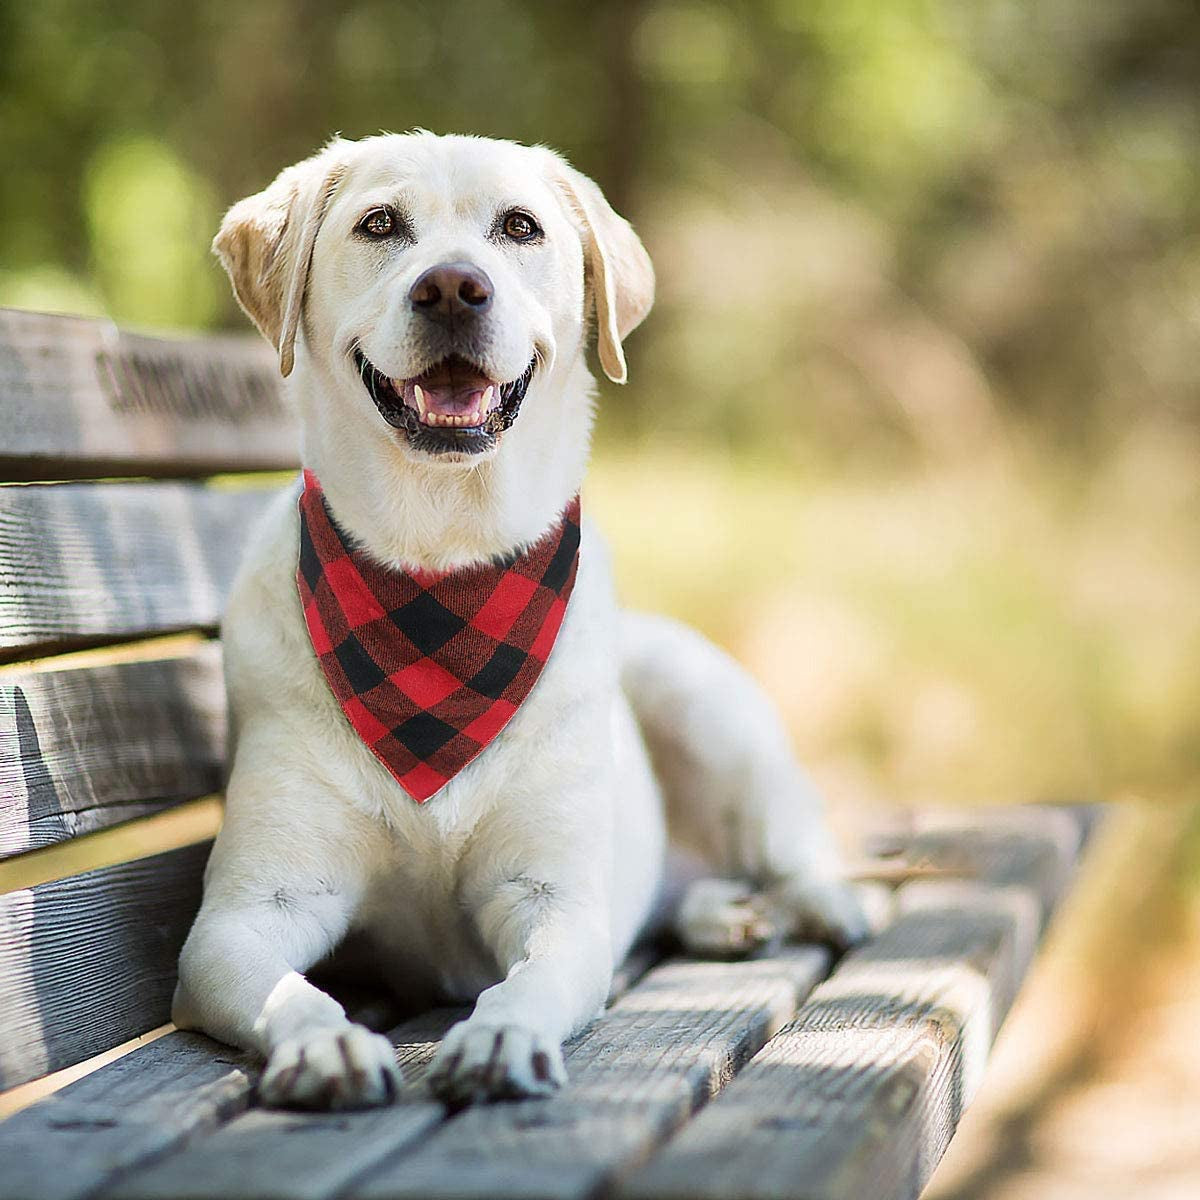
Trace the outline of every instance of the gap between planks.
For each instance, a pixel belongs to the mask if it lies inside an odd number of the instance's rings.
[[[168,851],[211,840],[219,830],[223,817],[223,797],[215,794],[178,804],[164,811],[0,861],[0,895],[62,880],[87,871],[136,861]]]
[[[8,1118],[135,1051],[175,1031],[175,1026],[170,1022],[90,1058],[37,1079],[0,1092],[0,1121]]]
[[[61,670],[71,670],[184,657],[212,640],[201,629],[170,634],[150,636],[134,640],[115,642],[95,647],[0,663],[0,684],[13,675],[38,674]]]

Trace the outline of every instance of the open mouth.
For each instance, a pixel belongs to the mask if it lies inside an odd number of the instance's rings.
[[[353,356],[360,375],[376,407],[387,423],[405,433],[412,448],[435,454],[453,453],[478,454],[494,448],[501,434],[514,423],[534,372],[536,357],[519,378],[506,382],[492,380],[475,364],[453,354],[411,379],[393,379],[378,371],[356,345]]]

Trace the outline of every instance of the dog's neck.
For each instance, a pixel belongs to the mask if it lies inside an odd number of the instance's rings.
[[[445,571],[491,560],[538,540],[556,521],[582,484],[589,449],[594,383],[581,357],[568,366],[532,383],[515,425],[505,435],[498,452],[483,461],[461,464],[416,460],[375,412],[365,412],[363,421],[345,419],[346,405],[329,403],[328,389],[339,385],[306,362],[295,374],[294,394],[303,419],[303,462],[320,480],[334,518],[375,560],[389,566]]]

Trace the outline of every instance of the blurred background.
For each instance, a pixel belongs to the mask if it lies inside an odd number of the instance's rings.
[[[207,246],[224,208],[338,131],[350,137],[417,126],[551,143],[596,179],[641,232],[659,268],[659,304],[629,345],[631,384],[604,388],[589,502],[613,538],[625,599],[695,621],[749,664],[785,709],[798,745],[847,828],[873,809],[1063,798],[1112,800],[1115,817],[1003,1037],[992,1078],[928,1193],[943,1200],[1195,1197],[1200,1182],[1200,356],[1200,11],[1192,0],[762,0],[707,2],[209,0],[1,0],[0,30],[0,304],[102,315],[146,329],[246,328]]]

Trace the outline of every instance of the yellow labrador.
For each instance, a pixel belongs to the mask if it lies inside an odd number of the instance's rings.
[[[665,619],[619,612],[602,537],[584,518],[574,591],[542,675],[501,732],[424,804],[417,804],[349,723],[319,664],[297,589],[299,522],[296,493],[277,504],[254,538],[228,606],[223,639],[235,737],[227,814],[207,872],[203,905],[182,954],[174,1020],[265,1055],[261,1097],[270,1104],[345,1107],[386,1102],[395,1092],[396,1068],[388,1041],[356,1024],[303,974],[351,934],[368,940],[379,968],[399,994],[417,1002],[474,1001],[473,1013],[446,1036],[431,1073],[433,1090],[451,1103],[552,1091],[565,1080],[560,1044],[602,1010],[613,969],[650,918],[662,888],[668,839],[709,864],[676,911],[683,940],[700,950],[742,950],[758,929],[758,894],[796,931],[847,944],[865,931],[816,798],[794,761],[771,705],[736,664],[697,635]],[[303,429],[303,462],[319,481],[335,524],[382,571],[452,573],[536,546],[580,489],[587,459],[595,390],[584,357],[593,322],[601,367],[615,383],[627,376],[622,341],[652,307],[654,275],[643,245],[594,184],[549,150],[499,141],[419,132],[332,143],[229,211],[214,244],[242,306],[275,348]]]

